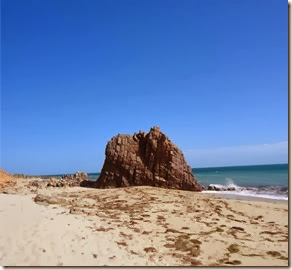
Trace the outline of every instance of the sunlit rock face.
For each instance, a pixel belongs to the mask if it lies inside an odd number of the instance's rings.
[[[189,190],[194,191],[201,191],[202,187],[195,178],[190,167],[186,161],[181,150],[174,144],[170,140],[166,135],[161,132],[159,127],[154,127],[147,133],[139,131],[132,136],[119,134],[111,139],[107,144],[105,153],[106,157],[100,176],[92,187],[101,188],[110,188],[134,186],[151,186],[175,189]]]

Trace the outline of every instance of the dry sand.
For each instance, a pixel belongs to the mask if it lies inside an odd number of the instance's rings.
[[[36,189],[22,186],[25,181],[20,181],[22,187],[1,191],[7,194],[0,194],[0,264],[7,266],[104,266],[185,266],[189,265],[222,266],[232,265],[245,266],[288,266],[288,202],[262,202],[230,200],[209,194],[149,187],[136,187],[104,190],[81,188],[50,188]]]

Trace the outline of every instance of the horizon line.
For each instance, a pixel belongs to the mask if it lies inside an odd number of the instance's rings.
[[[221,168],[238,167],[256,166],[260,166],[277,165],[289,165],[289,161],[288,163],[272,163],[258,164],[254,164],[236,165],[228,165],[220,166],[196,167],[191,167],[192,171],[194,169],[198,169],[215,168]],[[27,175],[29,176],[48,176],[65,175],[70,175],[75,174],[78,170],[73,173],[62,173],[54,174],[36,175],[37,174],[31,175]],[[101,172],[101,171],[99,172],[88,172],[90,173],[85,172],[88,174],[100,174]],[[11,173],[12,175],[15,174],[21,174],[23,173]],[[78,171],[80,172],[82,172],[82,171]],[[25,175],[26,175],[28,174],[23,174]]]

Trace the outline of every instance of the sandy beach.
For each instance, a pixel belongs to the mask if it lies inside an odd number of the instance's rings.
[[[47,188],[37,188],[29,187],[27,179],[17,179],[17,185],[0,189],[0,264],[4,266],[131,266],[188,266],[192,265],[205,266],[288,266],[288,201],[251,201],[226,199],[215,195],[188,191],[174,190],[144,186],[112,189],[94,189],[77,187]]]
[[[191,267],[250,267],[271,268],[291,266],[290,248],[289,205],[291,167],[291,118],[291,91],[289,63],[291,52],[289,45],[292,1],[242,1],[227,0],[215,1],[193,0],[175,1],[39,0],[3,0],[1,5],[2,41],[1,127],[0,188],[0,267]]]

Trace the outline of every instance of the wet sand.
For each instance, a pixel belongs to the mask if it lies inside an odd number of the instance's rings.
[[[261,197],[244,195],[238,194],[232,194],[224,193],[226,194],[220,193],[212,193],[217,197],[234,200],[245,201],[260,201],[272,203],[288,204],[288,200],[284,199],[277,199]],[[211,193],[204,193],[207,194],[213,194]]]

